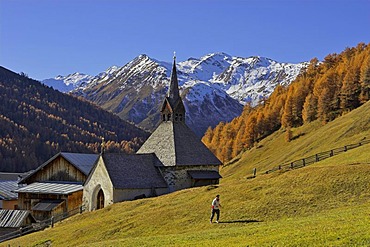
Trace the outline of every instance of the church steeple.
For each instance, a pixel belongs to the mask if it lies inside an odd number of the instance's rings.
[[[180,96],[177,76],[176,63],[176,56],[174,52],[172,71],[171,72],[171,76],[170,83],[166,97],[164,100],[163,104],[161,109],[162,121],[183,122],[185,122],[185,108],[183,104],[182,100]]]
[[[174,101],[176,101],[181,98],[180,97],[178,85],[177,73],[176,66],[176,54],[174,53],[172,70],[171,74],[171,78],[169,88],[167,93],[167,97]]]

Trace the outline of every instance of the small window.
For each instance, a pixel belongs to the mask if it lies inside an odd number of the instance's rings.
[[[168,116],[168,119],[166,120],[170,121],[171,119],[171,114],[166,115]]]
[[[178,118],[179,114],[175,114],[175,121],[178,121]]]
[[[166,121],[166,115],[164,113],[162,116],[162,120],[165,121]]]
[[[179,121],[183,122],[181,121],[183,121],[183,117],[182,114],[179,114]]]

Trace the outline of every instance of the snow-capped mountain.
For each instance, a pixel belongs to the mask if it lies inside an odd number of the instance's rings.
[[[296,78],[302,68],[306,67],[307,63],[292,64],[286,63],[280,63],[270,59],[256,56],[247,58],[233,57],[224,53],[212,53],[198,59],[193,58],[177,63],[177,68],[180,90],[187,112],[187,123],[198,135],[202,135],[209,126],[215,126],[221,121],[229,121],[240,114],[245,103],[250,101],[254,106],[262,99],[270,95],[278,84],[286,85]],[[140,55],[122,67],[112,67],[108,70],[94,77],[74,84],[73,94],[80,95],[117,114],[122,118],[133,122],[145,128],[152,130],[157,126],[159,119],[159,108],[169,85],[172,63],[162,62],[151,58],[145,55]],[[48,84],[48,80],[44,80],[44,84]]]
[[[117,66],[112,66],[105,71],[100,73],[96,76],[93,76],[77,72],[66,76],[59,75],[54,78],[46,79],[41,82],[44,83],[44,84],[50,86],[59,91],[62,92],[66,93],[78,89],[82,90],[90,84],[91,84],[97,81],[101,81],[108,80],[110,77],[118,68]]]

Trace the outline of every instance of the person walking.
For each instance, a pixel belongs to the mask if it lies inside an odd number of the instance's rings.
[[[219,223],[220,211],[221,204],[220,203],[220,195],[216,195],[216,196],[212,202],[212,208],[210,220],[211,225],[215,214],[217,215],[216,219],[216,223]]]

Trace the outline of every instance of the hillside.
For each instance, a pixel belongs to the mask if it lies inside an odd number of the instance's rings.
[[[54,246],[210,246],[218,245],[231,246],[364,246],[370,245],[370,234],[368,230],[370,198],[368,187],[370,180],[370,145],[368,144],[306,167],[294,170],[277,172],[266,175],[264,171],[277,165],[310,155],[370,138],[370,101],[358,108],[324,125],[317,120],[309,124],[291,129],[297,138],[287,143],[284,131],[278,131],[261,141],[258,146],[245,152],[235,161],[223,167],[221,173],[223,177],[219,186],[210,186],[183,190],[160,197],[120,203],[97,211],[76,216],[56,225],[54,229],[49,229],[4,243],[11,246],[41,246],[45,243],[50,243]],[[216,193],[221,195],[222,212],[220,224],[209,224],[210,203]],[[248,180],[255,166],[259,171],[256,178]]]
[[[205,134],[202,140],[216,155],[220,160],[229,161],[242,151],[257,145],[260,140],[282,128],[287,130],[286,139],[293,139],[290,129],[307,124],[317,119],[323,124],[327,123],[342,115],[346,114],[366,102],[370,99],[370,44],[359,43],[356,47],[347,48],[339,54],[330,54],[326,56],[323,62],[319,63],[317,59],[312,59],[306,71],[302,73],[287,87],[278,86],[267,100],[255,107],[246,104],[241,115],[237,117],[228,123],[222,122],[213,129],[209,128]]]
[[[182,96],[187,112],[187,123],[198,136],[202,136],[209,126],[215,127],[220,121],[230,121],[241,113],[243,105],[248,102],[254,105],[271,93],[277,85],[287,85],[296,78],[302,68],[306,67],[307,63],[290,64],[278,62],[268,58],[255,56],[246,58],[233,56],[223,53],[212,53],[199,58],[192,58],[177,63],[178,78]],[[122,67],[112,67],[96,76],[92,76],[76,73],[66,76],[59,76],[53,79],[42,80],[47,85],[62,89],[75,87],[74,94],[82,96],[104,108],[115,113],[119,116],[149,130],[153,130],[158,124],[159,120],[158,111],[168,86],[171,69],[171,63],[159,61],[144,55],[140,55]],[[203,118],[211,114],[213,118]]]
[[[0,155],[1,165],[0,172],[23,172],[35,168],[60,151],[95,153],[100,151],[103,136],[105,138],[107,151],[121,152],[134,152],[148,135],[148,133],[110,113],[86,101],[57,91],[25,76],[17,74],[0,66]]]

